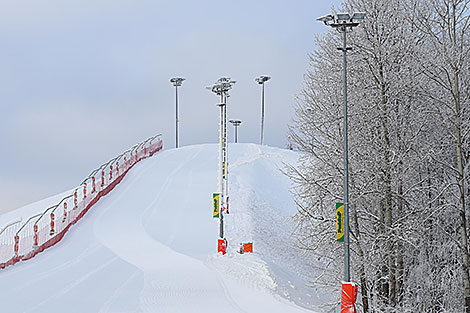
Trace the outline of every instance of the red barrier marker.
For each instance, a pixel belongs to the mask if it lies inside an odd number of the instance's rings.
[[[96,192],[95,179],[95,177],[92,177],[92,193]]]
[[[14,249],[15,255],[18,256],[19,248],[19,236],[17,235],[15,235],[14,240],[15,240]]]
[[[78,207],[77,191],[75,191],[74,194],[74,209],[77,209]]]
[[[110,177],[110,181],[111,181],[113,176],[112,175],[113,171],[113,167],[114,166],[110,165],[110,172],[109,173]]]
[[[249,242],[251,243],[244,243],[243,246],[243,251],[246,253],[253,253],[253,243]]]
[[[83,199],[85,199],[87,195],[87,183],[84,183],[83,195],[84,193]]]
[[[224,255],[226,254],[227,242],[227,241],[224,237],[223,239],[219,238],[218,241],[218,252],[220,252]]]
[[[101,177],[101,186],[102,188],[105,184],[105,173],[103,169],[101,173],[102,174]]]
[[[120,163],[116,162],[116,176],[119,176],[119,164]]]
[[[357,284],[356,284],[352,282],[344,282],[342,283],[341,304],[341,313],[356,313],[355,302],[357,298],[357,294],[358,288]]]
[[[64,214],[63,221],[62,220],[63,224],[66,220],[67,218],[67,209],[66,211],[67,207],[67,203],[65,201],[64,203]]]
[[[34,245],[37,246],[38,246],[38,226],[36,225],[35,224],[33,228],[34,232]]]
[[[50,214],[51,220],[51,228],[50,235],[52,236],[55,232],[55,226],[54,217],[54,213],[52,213]]]

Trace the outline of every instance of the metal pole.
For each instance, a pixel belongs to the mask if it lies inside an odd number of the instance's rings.
[[[237,133],[238,125],[235,125],[235,143],[237,143]]]
[[[343,49],[344,77],[344,216],[345,220],[344,235],[344,243],[345,243],[344,247],[345,251],[344,260],[344,280],[348,283],[350,280],[350,255],[349,220],[349,187],[348,182],[349,178],[348,163],[348,124],[347,101],[347,60],[346,56],[347,52],[346,39],[346,27],[342,27],[343,35]]]
[[[176,133],[175,131],[176,137],[176,141],[175,139],[176,144],[175,144],[177,149],[178,147],[178,125],[179,121],[178,116],[178,87],[177,85],[175,86],[176,92]]]
[[[228,92],[229,91],[225,92],[224,119],[224,170],[224,177],[223,175],[224,183],[224,194],[225,198],[224,201],[224,205],[225,207],[228,201],[227,199],[228,197],[228,148],[227,127],[227,117],[228,97]]]
[[[219,224],[219,238],[224,238],[223,212],[224,198],[223,188],[224,182],[223,174],[224,168],[224,151],[223,153],[224,147],[224,115],[225,103],[224,94],[221,90],[221,101],[220,108],[221,106],[220,127],[220,152],[219,156],[220,160],[219,177],[219,187],[220,201]]]
[[[264,125],[264,80],[262,83],[262,111],[261,128],[261,145],[263,145],[263,141]]]

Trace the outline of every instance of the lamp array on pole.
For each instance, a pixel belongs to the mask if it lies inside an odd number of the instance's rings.
[[[365,16],[365,12],[356,12],[352,14],[346,13],[341,13],[331,14],[317,18],[317,20],[322,22],[326,25],[331,27],[343,34],[343,47],[337,49],[343,51],[344,78],[343,76],[344,90],[343,108],[344,120],[344,189],[344,281],[349,282],[350,280],[350,250],[349,227],[349,190],[348,141],[348,124],[347,101],[347,58],[346,60],[347,51],[352,49],[347,47],[346,42],[346,33],[358,26]]]
[[[218,193],[220,196],[220,207],[222,208],[219,213],[219,238],[224,240],[224,233],[223,210],[227,203],[228,196],[226,191],[228,186],[227,169],[226,124],[226,108],[227,98],[229,97],[228,93],[236,82],[227,77],[222,77],[211,86],[205,87],[220,97],[220,103],[216,104],[220,107],[220,119],[219,142],[219,161],[218,184]]]
[[[259,84],[262,85],[262,99],[261,104],[262,108],[261,117],[261,134],[260,142],[261,146],[263,144],[264,130],[264,118],[265,104],[264,87],[264,83],[271,79],[271,77],[263,75],[262,75],[258,77],[254,80]]]
[[[178,148],[179,146],[178,127],[179,120],[178,115],[178,87],[180,87],[185,79],[186,78],[177,77],[173,77],[175,78],[171,78],[170,81],[173,85],[175,87],[176,95],[175,100],[176,98],[176,110],[175,121],[176,119],[175,126],[176,130],[175,131],[175,147]]]
[[[237,143],[238,141],[238,132],[237,130],[238,128],[242,122],[241,120],[229,120],[229,122],[233,124],[235,132],[235,141],[233,142]]]

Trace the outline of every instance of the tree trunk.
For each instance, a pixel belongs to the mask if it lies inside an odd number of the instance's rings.
[[[357,241],[357,249],[359,257],[360,263],[359,261],[360,281],[362,298],[363,308],[363,313],[367,313],[369,309],[369,303],[368,294],[367,283],[364,265],[364,253],[360,241],[360,233],[356,207],[357,206],[353,205],[351,206],[352,220],[354,227],[354,234]]]
[[[462,264],[465,304],[465,312],[470,313],[470,288],[469,265],[466,219],[465,208],[465,187],[463,163],[462,152],[461,123],[461,116],[459,88],[459,80],[457,72],[454,69],[454,90],[455,108],[456,114],[455,118],[456,134],[457,169],[458,173],[459,205],[458,211],[459,211],[460,222],[461,244]]]

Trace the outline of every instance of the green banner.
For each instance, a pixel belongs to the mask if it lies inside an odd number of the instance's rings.
[[[214,218],[218,218],[219,217],[220,207],[220,194],[218,193],[213,193],[213,216]]]
[[[336,203],[336,223],[337,237],[337,241],[340,242],[344,242],[344,204],[342,203]]]

